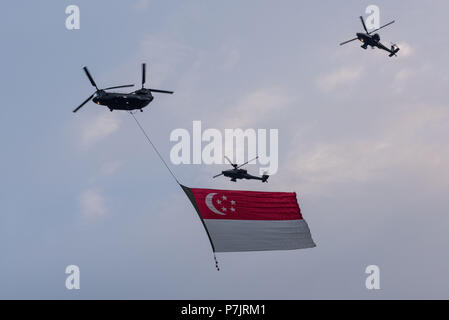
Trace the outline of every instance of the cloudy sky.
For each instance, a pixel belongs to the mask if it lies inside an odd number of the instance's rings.
[[[421,298],[449,298],[449,213],[449,109],[447,98],[449,83],[447,1],[382,1],[221,1],[77,1],[49,2],[14,1],[6,4],[0,14],[2,106],[0,110],[1,175],[0,196],[0,298],[144,298],[259,299],[358,298],[362,299]],[[267,185],[253,180],[232,184],[225,179],[210,179],[226,166],[184,165],[172,167],[185,186],[295,192],[318,247],[299,251],[217,254],[222,270],[216,271],[206,233],[182,190],[175,184],[127,112],[111,112],[91,103],[75,115],[71,111],[93,92],[81,68],[86,64],[100,87],[140,82],[140,63],[149,63],[147,81],[153,87],[176,91],[173,96],[159,94],[145,112],[136,115],[167,159],[171,148],[170,132],[178,127],[191,131],[193,120],[201,120],[204,128],[279,128],[279,169]],[[352,37],[362,29],[358,18],[369,4],[379,5],[381,24],[396,19],[396,24],[380,32],[384,44],[397,43],[401,49],[397,58],[389,58],[382,50],[362,50],[358,41],[341,47],[337,44]],[[365,288],[365,267],[375,263],[381,270],[381,290],[370,291]],[[81,290],[65,289],[65,268],[72,263],[81,268]],[[81,30],[65,29],[65,7],[77,3],[81,12]],[[247,168],[257,172],[257,164]]]

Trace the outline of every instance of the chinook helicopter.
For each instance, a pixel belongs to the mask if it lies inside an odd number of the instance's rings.
[[[229,181],[236,182],[238,178],[239,179],[249,179],[260,180],[263,182],[268,182],[269,175],[264,174],[260,177],[251,175],[247,173],[247,170],[243,169],[238,169],[245,165],[254,160],[258,159],[258,156],[255,158],[244,163],[245,164],[239,165],[235,164],[230,161],[228,157],[225,156],[226,160],[233,166],[233,169],[223,171],[219,174],[212,177],[216,178],[222,175],[223,175],[232,179]]]
[[[353,41],[358,40],[362,42],[361,48],[366,49],[369,45],[373,50],[375,46],[380,49],[384,50],[390,53],[389,56],[390,57],[396,56],[396,53],[400,50],[396,44],[392,44],[390,49],[380,42],[380,37],[378,33],[373,33],[385,27],[394,23],[395,21],[390,22],[372,31],[368,31],[362,16],[359,17],[361,21],[364,29],[366,33],[361,32],[356,34],[356,38],[351,39],[347,41],[340,43],[340,46]]]
[[[93,102],[97,104],[107,106],[111,112],[114,110],[125,110],[130,111],[139,109],[142,113],[142,109],[148,105],[154,99],[152,92],[171,94],[175,92],[156,89],[148,89],[144,87],[146,76],[146,64],[142,63],[142,88],[130,93],[122,93],[106,92],[107,90],[120,88],[133,87],[133,84],[110,87],[102,89],[98,88],[86,66],[83,69],[91,83],[97,90],[72,112],[75,113],[88,102],[92,99]]]

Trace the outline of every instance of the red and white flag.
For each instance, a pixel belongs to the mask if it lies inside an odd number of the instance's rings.
[[[308,225],[302,217],[295,192],[266,192],[222,190],[191,188],[182,186],[200,217],[209,236],[214,252],[258,251],[267,250],[289,250],[315,247]]]

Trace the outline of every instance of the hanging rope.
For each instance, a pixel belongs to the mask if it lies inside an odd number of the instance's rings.
[[[132,111],[128,111],[132,116],[140,129],[157,154],[171,175],[178,185],[182,186],[179,182],[177,178],[172,171],[156,147],[152,142],[148,135],[139,122]],[[220,270],[216,256],[214,251],[213,250],[213,255],[215,263],[215,266],[218,272]],[[212,247],[213,249],[213,244]]]
[[[156,147],[152,142],[148,135],[139,122],[132,111],[128,112],[131,114],[137,124],[140,129],[159,157],[177,184],[180,184],[177,178],[169,167],[166,162],[161,155]]]
[[[213,252],[215,263],[215,265],[218,272],[220,269],[218,263],[218,261],[216,257],[215,252]]]

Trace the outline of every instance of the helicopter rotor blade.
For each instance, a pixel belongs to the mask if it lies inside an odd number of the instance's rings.
[[[340,46],[353,41],[356,40],[358,40],[358,37],[352,39],[342,42],[341,44],[340,42]]]
[[[164,93],[168,94],[172,94],[174,93],[173,91],[169,91],[156,89],[147,89],[150,90],[152,92]]]
[[[99,90],[96,84],[91,75],[86,66],[84,67],[83,68],[83,69],[85,72],[92,85],[93,86],[98,90]]]
[[[370,34],[379,30],[394,23],[395,22],[394,20],[390,22],[372,31],[368,32],[368,34]]]
[[[367,34],[369,34],[369,33],[365,24],[365,22],[362,16],[360,16],[360,19],[362,23],[363,27]]]
[[[74,108],[73,113],[75,113],[88,102],[92,99],[95,93],[94,93],[89,97],[80,105],[75,109]]]
[[[234,165],[230,159],[226,156],[224,156],[227,161],[232,165]]]
[[[102,89],[103,90],[107,90],[120,88],[133,87],[134,85],[135,84],[131,84],[127,85],[115,86]]]
[[[146,81],[146,65],[144,62],[142,65],[142,88],[144,88],[144,85]]]
[[[213,176],[213,178],[216,178],[224,174],[223,173]]]
[[[258,159],[258,156],[256,157],[255,158],[248,161],[236,167],[236,169],[237,169],[245,165],[254,160]]]

